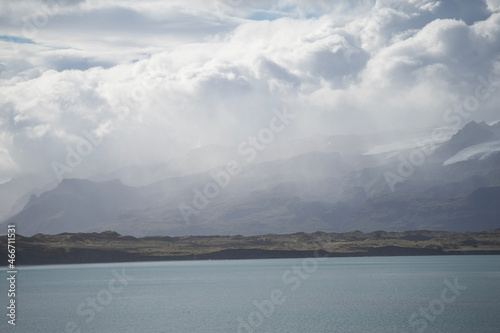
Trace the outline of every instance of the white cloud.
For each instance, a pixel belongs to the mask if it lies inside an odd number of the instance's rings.
[[[266,124],[274,108],[287,107],[301,116],[289,134],[301,136],[317,133],[343,134],[432,125],[441,121],[444,110],[473,92],[479,75],[486,77],[493,71],[498,71],[500,26],[500,14],[492,14],[493,2],[429,1],[341,1],[301,1],[297,0],[225,2],[201,1],[149,1],[82,1],[52,11],[43,25],[43,7],[2,3],[0,35],[32,39],[36,43],[26,44],[0,41],[0,124],[3,135],[11,139],[2,141],[0,147],[11,161],[0,167],[8,177],[16,172],[51,172],[51,162],[64,160],[67,147],[78,144],[84,130],[104,134],[104,141],[73,174],[87,176],[96,170],[107,171],[125,164],[157,162],[196,146],[207,144],[236,144]],[[492,120],[498,100],[496,95],[482,104],[473,117],[478,120]],[[37,14],[40,25],[27,36],[23,36],[23,17],[34,19]]]

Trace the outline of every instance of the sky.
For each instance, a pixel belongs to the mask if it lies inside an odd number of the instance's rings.
[[[70,150],[85,152],[84,161],[74,160],[74,176],[87,177],[97,172],[111,171],[125,165],[159,163],[198,147],[214,144],[235,146],[267,125],[277,110],[293,113],[298,118],[287,130],[289,137],[307,137],[318,133],[326,135],[357,134],[447,126],[459,127],[470,121],[500,121],[499,94],[492,82],[500,82],[500,0],[411,0],[405,1],[375,0],[262,0],[74,1],[68,0],[24,1],[0,1],[0,183],[21,175],[46,174],[54,178],[54,162],[64,164]],[[91,146],[81,144],[85,137],[95,138]]]

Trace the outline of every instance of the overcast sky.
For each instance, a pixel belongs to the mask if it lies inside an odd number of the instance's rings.
[[[450,125],[443,117],[446,111],[475,94],[481,76],[500,75],[500,0],[411,0],[407,1],[335,0],[303,0],[252,1],[248,0],[88,1],[52,0],[41,6],[41,1],[0,1],[0,182],[24,173],[50,172],[52,161],[64,161],[67,147],[75,147],[82,138],[82,131],[103,136],[102,143],[86,158],[81,169],[88,173],[116,168],[123,164],[142,164],[162,161],[192,148],[212,144],[234,145],[268,125],[274,109],[286,109],[298,115],[288,135],[345,134]],[[499,92],[495,90],[464,120],[491,121],[500,119]]]

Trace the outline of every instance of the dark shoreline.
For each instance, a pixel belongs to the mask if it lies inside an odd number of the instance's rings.
[[[30,237],[16,236],[16,266],[37,265],[134,262],[203,260],[300,258],[321,257],[363,257],[461,255],[500,255],[500,228],[491,231],[475,232],[413,231],[396,233],[379,231],[370,233],[364,233],[357,231],[342,234],[317,232],[312,234],[300,233],[285,235],[272,234],[256,236],[194,236],[176,237],[160,236],[137,238],[130,236],[122,236],[115,232],[89,233],[67,233],[55,235],[46,235],[40,234]],[[0,265],[7,265],[7,236],[0,236]]]
[[[125,255],[120,251],[93,250],[87,249],[78,250],[69,252],[67,256],[62,257],[58,256],[47,258],[33,257],[27,258],[21,254],[16,266],[31,265],[77,264],[108,263],[147,262],[185,261],[200,260],[235,260],[258,259],[281,259],[322,257],[333,258],[362,257],[383,257],[406,256],[438,256],[461,255],[500,255],[500,250],[454,251],[450,251],[444,252],[439,250],[389,247],[387,248],[377,248],[371,249],[365,252],[359,252],[345,253],[309,250],[305,251],[289,251],[254,249],[231,249],[208,253],[177,256],[143,256]]]

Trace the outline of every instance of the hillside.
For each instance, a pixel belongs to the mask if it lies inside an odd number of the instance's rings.
[[[239,236],[196,236],[174,237],[162,236],[138,238],[128,236],[123,236],[115,232],[62,234],[54,235],[37,234],[31,237],[18,236],[16,241],[17,265],[24,265],[108,262],[221,259],[278,258],[309,257],[316,255],[337,257],[350,256],[386,256],[421,255],[500,254],[500,229],[476,233],[467,232],[463,233],[436,231],[410,231],[401,233],[378,231],[370,233],[364,233],[357,231],[342,234],[318,232],[310,234],[303,233],[287,234],[271,234],[247,237]],[[0,262],[7,262],[6,243],[6,236],[1,236],[0,241]]]

